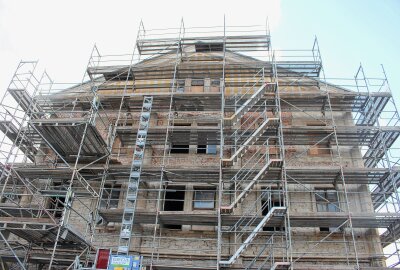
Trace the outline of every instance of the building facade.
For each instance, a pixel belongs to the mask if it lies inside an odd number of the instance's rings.
[[[353,79],[336,81],[325,78],[317,39],[310,50],[272,50],[268,26],[185,28],[183,22],[179,29],[145,30],[141,24],[133,54],[104,55],[94,46],[82,83],[67,85],[54,83],[46,72],[38,77],[35,71],[37,62],[21,62],[1,103],[0,129],[2,133],[0,228],[2,244],[2,269],[96,269],[98,249],[111,249],[112,254],[142,256],[142,269],[385,269],[399,265],[399,173],[396,156],[396,140],[399,135],[399,115],[384,71],[381,79],[366,77],[361,66]]]

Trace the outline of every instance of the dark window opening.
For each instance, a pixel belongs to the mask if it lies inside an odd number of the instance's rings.
[[[266,216],[273,207],[282,207],[283,205],[283,199],[282,195],[279,190],[267,190],[263,192],[264,197],[261,202],[262,208],[262,216]],[[268,223],[263,227],[263,231],[282,231],[286,230],[284,226],[280,227],[274,227],[268,226]],[[270,203],[269,201],[269,196],[271,199]]]
[[[190,132],[188,128],[183,128],[184,127],[190,127],[192,123],[181,123],[177,122],[179,123],[174,123],[174,127],[178,127],[177,128],[173,130],[172,138],[174,139],[172,141],[170,153],[179,153],[188,154],[189,152],[190,136]]]
[[[185,187],[181,186],[171,186],[173,187],[168,187],[165,192],[164,209],[164,211],[183,211],[184,209],[185,189]]]
[[[164,207],[164,211],[183,211],[184,209],[185,191],[185,187],[181,186],[171,186],[173,187],[168,187],[165,192]],[[174,229],[178,230],[182,228],[182,225],[172,224],[164,224],[163,227],[169,229]]]
[[[174,126],[191,126],[191,123],[174,123]]]
[[[182,225],[166,224],[164,224],[163,227],[167,229],[180,230],[182,229]]]
[[[179,93],[183,93],[185,90],[185,80],[177,80],[176,87],[177,88],[176,92]]]
[[[58,219],[62,217],[63,209],[64,209],[65,197],[57,196],[53,196],[49,197],[49,205],[50,213],[53,213],[54,218]]]
[[[339,203],[338,194],[336,190],[332,189],[321,189],[315,191],[315,195],[317,210],[319,212],[338,212],[340,211],[339,207]],[[320,232],[332,232],[336,230],[336,228],[334,227],[320,227]]]
[[[217,145],[218,141],[216,133],[204,132],[200,131],[198,137],[199,137],[197,149],[197,153],[200,154],[208,154],[215,155],[217,152]]]
[[[185,154],[189,153],[189,145],[182,145],[172,144],[171,150],[170,153],[185,153]]]
[[[211,86],[215,87],[219,87],[220,85],[220,80],[211,80]]]
[[[191,86],[204,86],[204,80],[202,79],[192,79],[191,82]]]
[[[196,124],[198,125],[196,126],[210,126],[214,127],[219,126],[218,123],[213,123],[203,122],[205,123],[200,122]]]
[[[65,201],[65,195],[59,195],[58,196],[54,194],[54,196],[49,196],[48,199],[48,204],[49,212],[53,214],[54,218],[59,219],[62,217]],[[58,191],[60,193],[58,194],[62,194],[67,191],[66,190],[62,182],[54,182],[52,183],[54,191]]]
[[[197,148],[197,154],[210,154],[214,155],[218,152],[217,151],[216,145],[198,145]]]
[[[17,194],[11,193],[7,194],[4,194],[0,201],[0,203],[14,202],[18,202],[20,201],[22,196]]]
[[[195,188],[193,196],[193,209],[214,209],[215,207],[215,199],[216,191],[215,189],[199,188]]]
[[[197,154],[206,154],[207,152],[207,145],[198,145],[197,148]]]
[[[196,44],[195,45],[196,52],[204,52],[219,51],[223,51],[223,43],[202,43],[200,42]]]
[[[104,208],[109,209],[118,208],[119,198],[120,197],[121,185],[105,184],[103,190],[102,197],[100,203],[100,208]]]

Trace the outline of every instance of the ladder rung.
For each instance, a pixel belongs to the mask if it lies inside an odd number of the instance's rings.
[[[129,239],[131,235],[131,231],[129,230],[125,231],[125,230],[121,232],[120,237],[122,239]]]
[[[130,220],[123,220],[122,225],[130,225],[132,223],[132,219],[128,219]]]
[[[136,201],[137,196],[132,194],[133,195],[128,195],[127,198],[129,201]]]
[[[119,246],[118,249],[118,253],[128,253],[128,246]]]

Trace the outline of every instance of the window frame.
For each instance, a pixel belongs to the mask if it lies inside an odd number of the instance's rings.
[[[191,82],[191,86],[203,86],[203,88],[205,84],[205,80],[204,78],[200,79],[202,78],[195,78],[197,79],[192,79]]]
[[[324,188],[319,188],[314,190],[314,194],[315,198],[317,212],[326,213],[331,213],[340,212],[340,203],[338,191],[336,189]],[[332,201],[332,195],[336,195],[334,197],[335,201]],[[320,196],[322,192],[324,196]]]
[[[193,191],[192,204],[192,209],[195,210],[214,210],[216,205],[216,188],[204,187],[194,187]],[[196,196],[197,192],[208,192],[212,193],[213,198],[204,200],[196,199]],[[196,202],[204,202],[208,203],[212,202],[213,206],[211,207],[196,207]]]

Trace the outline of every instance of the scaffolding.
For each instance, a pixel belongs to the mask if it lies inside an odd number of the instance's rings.
[[[397,140],[400,133],[399,116],[384,69],[382,78],[367,77],[361,64],[353,79],[329,78],[325,76],[317,38],[310,50],[272,50],[268,25],[196,27],[186,27],[183,20],[178,28],[148,30],[141,22],[132,54],[104,55],[94,45],[82,82],[70,84],[55,83],[46,72],[37,77],[37,61],[20,63],[0,104],[1,158],[0,234],[2,267],[65,269],[94,269],[96,251],[100,248],[112,249],[113,253],[141,255],[145,269],[355,269],[389,269],[400,265],[400,176]]]

